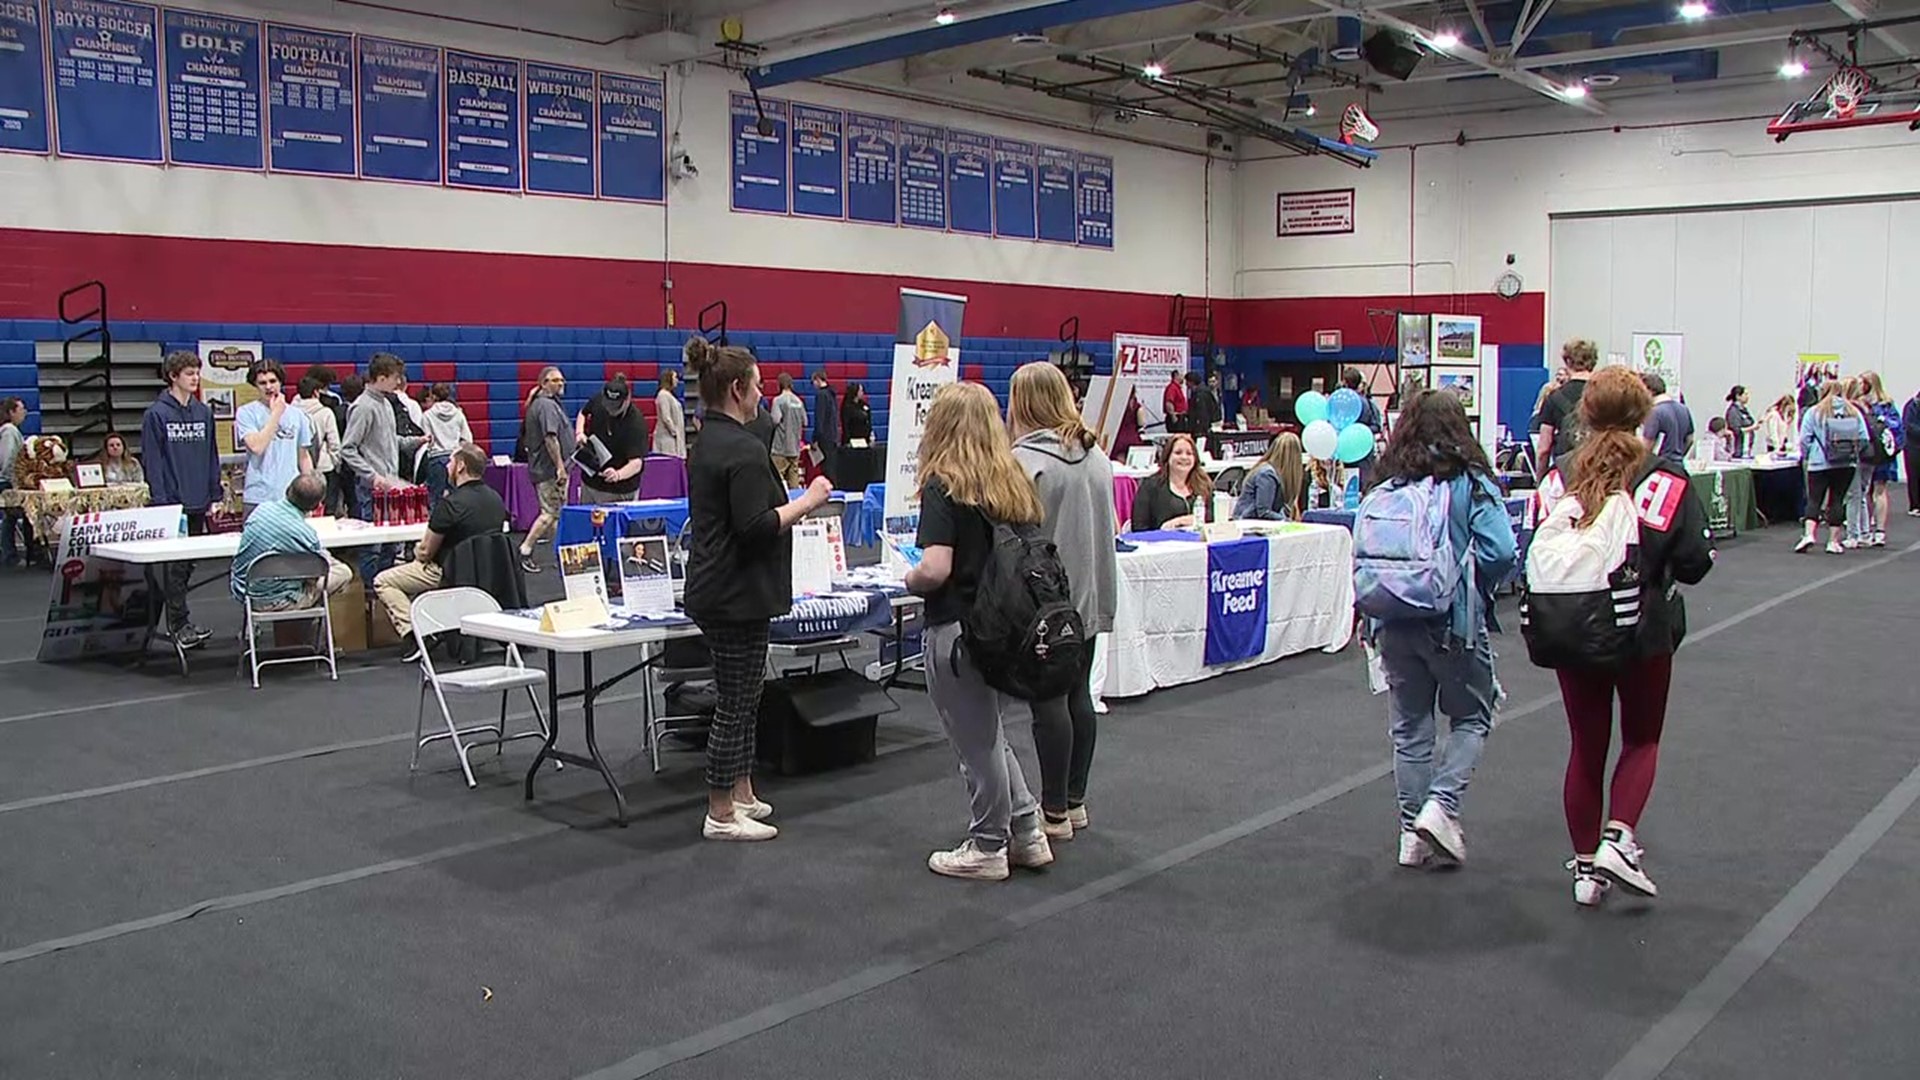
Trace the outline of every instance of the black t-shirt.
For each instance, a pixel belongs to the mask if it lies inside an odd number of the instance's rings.
[[[583,409],[586,417],[585,432],[590,437],[598,437],[611,455],[605,467],[618,468],[647,455],[650,447],[646,420],[637,409],[629,405],[624,414],[616,416],[609,407],[605,393],[594,396]],[[637,490],[640,482],[639,474],[618,482],[603,481],[596,473],[583,471],[582,484],[598,491],[620,494],[631,494]]]
[[[763,438],[719,409],[711,409],[688,461],[690,546],[683,609],[698,623],[768,620],[788,613],[792,602],[792,533],[779,527],[778,508],[787,502],[787,490],[775,472]]]
[[[956,622],[972,605],[992,542],[992,524],[978,508],[954,502],[940,480],[927,481],[922,493],[917,543],[923,549],[932,546],[946,546],[953,549],[951,574],[945,584],[925,598],[927,619],[932,626]]]
[[[1542,427],[1553,426],[1555,433],[1551,456],[1556,459],[1574,451],[1575,427],[1579,424],[1578,409],[1587,383],[1585,379],[1573,379],[1550,396],[1541,411],[1539,419]]]
[[[500,533],[506,521],[506,509],[500,495],[483,481],[475,479],[464,483],[448,492],[433,509],[427,525],[428,529],[442,538],[434,557],[436,565],[444,566],[451,552],[463,542],[477,536]]]

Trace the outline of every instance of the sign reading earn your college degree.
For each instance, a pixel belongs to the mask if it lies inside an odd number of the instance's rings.
[[[854,113],[846,115],[847,191],[847,216],[851,221],[889,225],[899,225],[900,125],[897,120]]]
[[[664,203],[666,194],[664,122],[665,90],[662,80],[632,78],[603,73],[599,74],[600,190],[601,198]]]
[[[1075,201],[1078,226],[1078,243],[1082,246],[1111,249],[1114,243],[1114,166],[1112,157],[1084,153],[1077,155]]]
[[[518,60],[477,55],[447,49],[444,62],[446,105],[446,183],[450,186],[519,192],[521,188],[521,66]]]
[[[1263,536],[1207,544],[1207,613],[1204,663],[1209,666],[1259,658],[1266,648],[1269,555],[1268,542]]]
[[[788,155],[789,123],[788,105],[785,101],[764,100],[758,105],[750,95],[735,93],[730,95],[732,193],[732,210],[785,215],[788,211],[789,159]],[[770,130],[763,134],[760,127],[763,116]]]
[[[845,184],[846,164],[844,133],[845,119],[842,111],[794,103],[791,107],[791,155],[792,213],[797,216],[840,219],[845,217]]]
[[[57,150],[63,156],[149,162],[163,161],[159,79],[158,9],[152,6],[107,0],[49,0],[54,78],[54,108]]]
[[[51,149],[46,86],[46,57],[38,0],[0,0],[0,150],[46,155]]]
[[[904,226],[943,230],[947,228],[946,133],[943,128],[901,120],[900,183],[900,224]]]
[[[592,71],[529,62],[525,63],[524,138],[526,149],[526,191],[537,193],[589,197],[596,195],[596,81]]]
[[[360,107],[360,170],[363,178],[437,184],[442,181],[442,56],[440,48],[362,36],[356,38]]]
[[[264,166],[262,134],[262,83],[260,23],[168,9],[164,13],[164,66],[167,95],[167,158],[170,163],[259,170]]]
[[[266,29],[268,167],[273,171],[346,177],[357,175],[356,82],[352,35],[269,24]]]

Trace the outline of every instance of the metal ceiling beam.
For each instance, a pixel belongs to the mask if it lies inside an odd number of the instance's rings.
[[[1238,95],[1227,89],[1171,75],[1153,78],[1139,68],[1102,57],[1063,52],[1056,57],[1058,62],[1125,79],[1153,92],[1163,94],[1168,90],[1178,91],[1197,100],[1216,101],[1226,104],[1251,106],[1258,104],[1251,98]]]
[[[1705,49],[1718,49],[1788,40],[1795,32],[1788,28],[1736,31],[1714,35],[1696,35],[1625,45],[1514,57],[1512,63],[1514,68],[1527,71],[1564,66],[1573,66],[1646,56],[1651,56]],[[1477,67],[1460,67],[1420,74],[1406,80],[1410,84],[1441,82],[1487,75],[1486,71]]]
[[[1500,44],[1496,41],[1476,0],[1465,0],[1470,18],[1478,34],[1483,47],[1492,55],[1501,49]]]
[[[1868,29],[1871,35],[1892,51],[1894,56],[1904,59],[1911,59],[1915,55],[1904,40],[1887,27],[1878,26]],[[1858,21],[1869,20],[1875,12],[1869,11],[1869,5],[1858,0],[1832,0],[1834,6],[1849,18]]]
[[[1232,36],[1203,31],[1193,35],[1193,39],[1245,56],[1282,65],[1290,71],[1296,71],[1304,75],[1322,77],[1334,84],[1372,92],[1383,92],[1383,87],[1348,73],[1280,51],[1271,49],[1254,42]]]
[[[1089,105],[1097,108],[1129,112],[1161,120],[1205,128],[1213,127],[1205,121],[1181,116],[1112,94],[1069,84],[1062,84],[1005,71],[992,71],[976,68],[966,72],[970,77],[1003,86],[1027,90],[1060,100]]]
[[[1496,64],[1485,52],[1460,45],[1442,53],[1474,67],[1559,102],[1596,115],[1605,113],[1605,108],[1588,96],[1575,98],[1562,94],[1560,86],[1532,71]],[[1312,0],[1331,13],[1355,16],[1366,22],[1396,30],[1414,36],[1424,43],[1432,43],[1432,31],[1387,12],[1361,3],[1349,4],[1334,0]]]
[[[1527,0],[1515,25],[1509,48],[1510,55],[1517,55],[1552,7],[1554,0]]]

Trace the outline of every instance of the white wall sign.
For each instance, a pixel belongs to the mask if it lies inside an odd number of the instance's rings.
[[[920,444],[933,398],[940,388],[956,381],[960,367],[961,351],[939,324],[930,320],[907,341],[895,342],[886,441],[885,497],[883,532],[900,519],[918,518],[918,457]],[[937,307],[942,304],[963,308],[967,298],[902,289],[903,308],[911,304]]]
[[[1355,188],[1300,192],[1281,192],[1277,197],[1277,235],[1281,237],[1350,234],[1355,231]]]
[[[1165,337],[1117,333],[1113,338],[1116,376],[1133,379],[1139,401],[1144,411],[1146,423],[1143,432],[1164,430],[1165,421],[1164,404],[1165,388],[1172,374],[1179,373],[1183,378],[1190,366],[1190,341],[1182,337]]]
[[[1630,360],[1635,370],[1657,374],[1664,380],[1671,392],[1681,392],[1684,373],[1684,335],[1672,332],[1633,332],[1631,340]]]

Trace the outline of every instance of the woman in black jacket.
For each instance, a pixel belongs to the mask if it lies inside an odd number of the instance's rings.
[[[1565,816],[1574,848],[1574,899],[1583,906],[1597,905],[1612,882],[1641,895],[1654,896],[1658,891],[1642,866],[1636,830],[1654,780],[1675,654],[1686,631],[1685,605],[1676,585],[1699,583],[1713,567],[1714,555],[1702,506],[1689,490],[1688,472],[1651,454],[1639,433],[1652,408],[1651,396],[1635,373],[1623,366],[1596,372],[1578,402],[1587,433],[1573,455],[1542,480],[1539,496],[1544,513],[1562,497],[1576,497],[1583,512],[1580,528],[1593,524],[1611,494],[1628,492],[1639,517],[1640,566],[1644,576],[1640,598],[1639,655],[1620,667],[1567,667],[1556,670],[1572,740],[1563,791]],[[1622,746],[1609,789],[1605,775],[1617,695]]]
[[[770,620],[790,611],[792,594],[792,524],[829,500],[831,484],[821,476],[793,503],[773,467],[765,441],[747,428],[759,411],[761,383],[756,361],[746,349],[718,347],[696,336],[684,348],[686,371],[698,380],[706,421],[689,457],[689,527],[692,531],[684,603],[685,612],[699,627],[711,653],[718,701],[707,745],[708,808],[702,835],[713,840],[766,840],[778,835],[764,820],[773,810],[754,793],[751,772],[755,757],[755,730],[767,662]]]
[[[1159,453],[1159,472],[1140,483],[1133,505],[1130,530],[1137,532],[1165,529],[1194,530],[1201,521],[1211,521],[1212,484],[1200,461],[1193,436],[1183,433],[1171,437],[1162,442]]]
[[[841,434],[846,443],[851,443],[856,440],[870,443],[872,436],[872,408],[862,385],[858,383],[850,383],[841,406]]]

